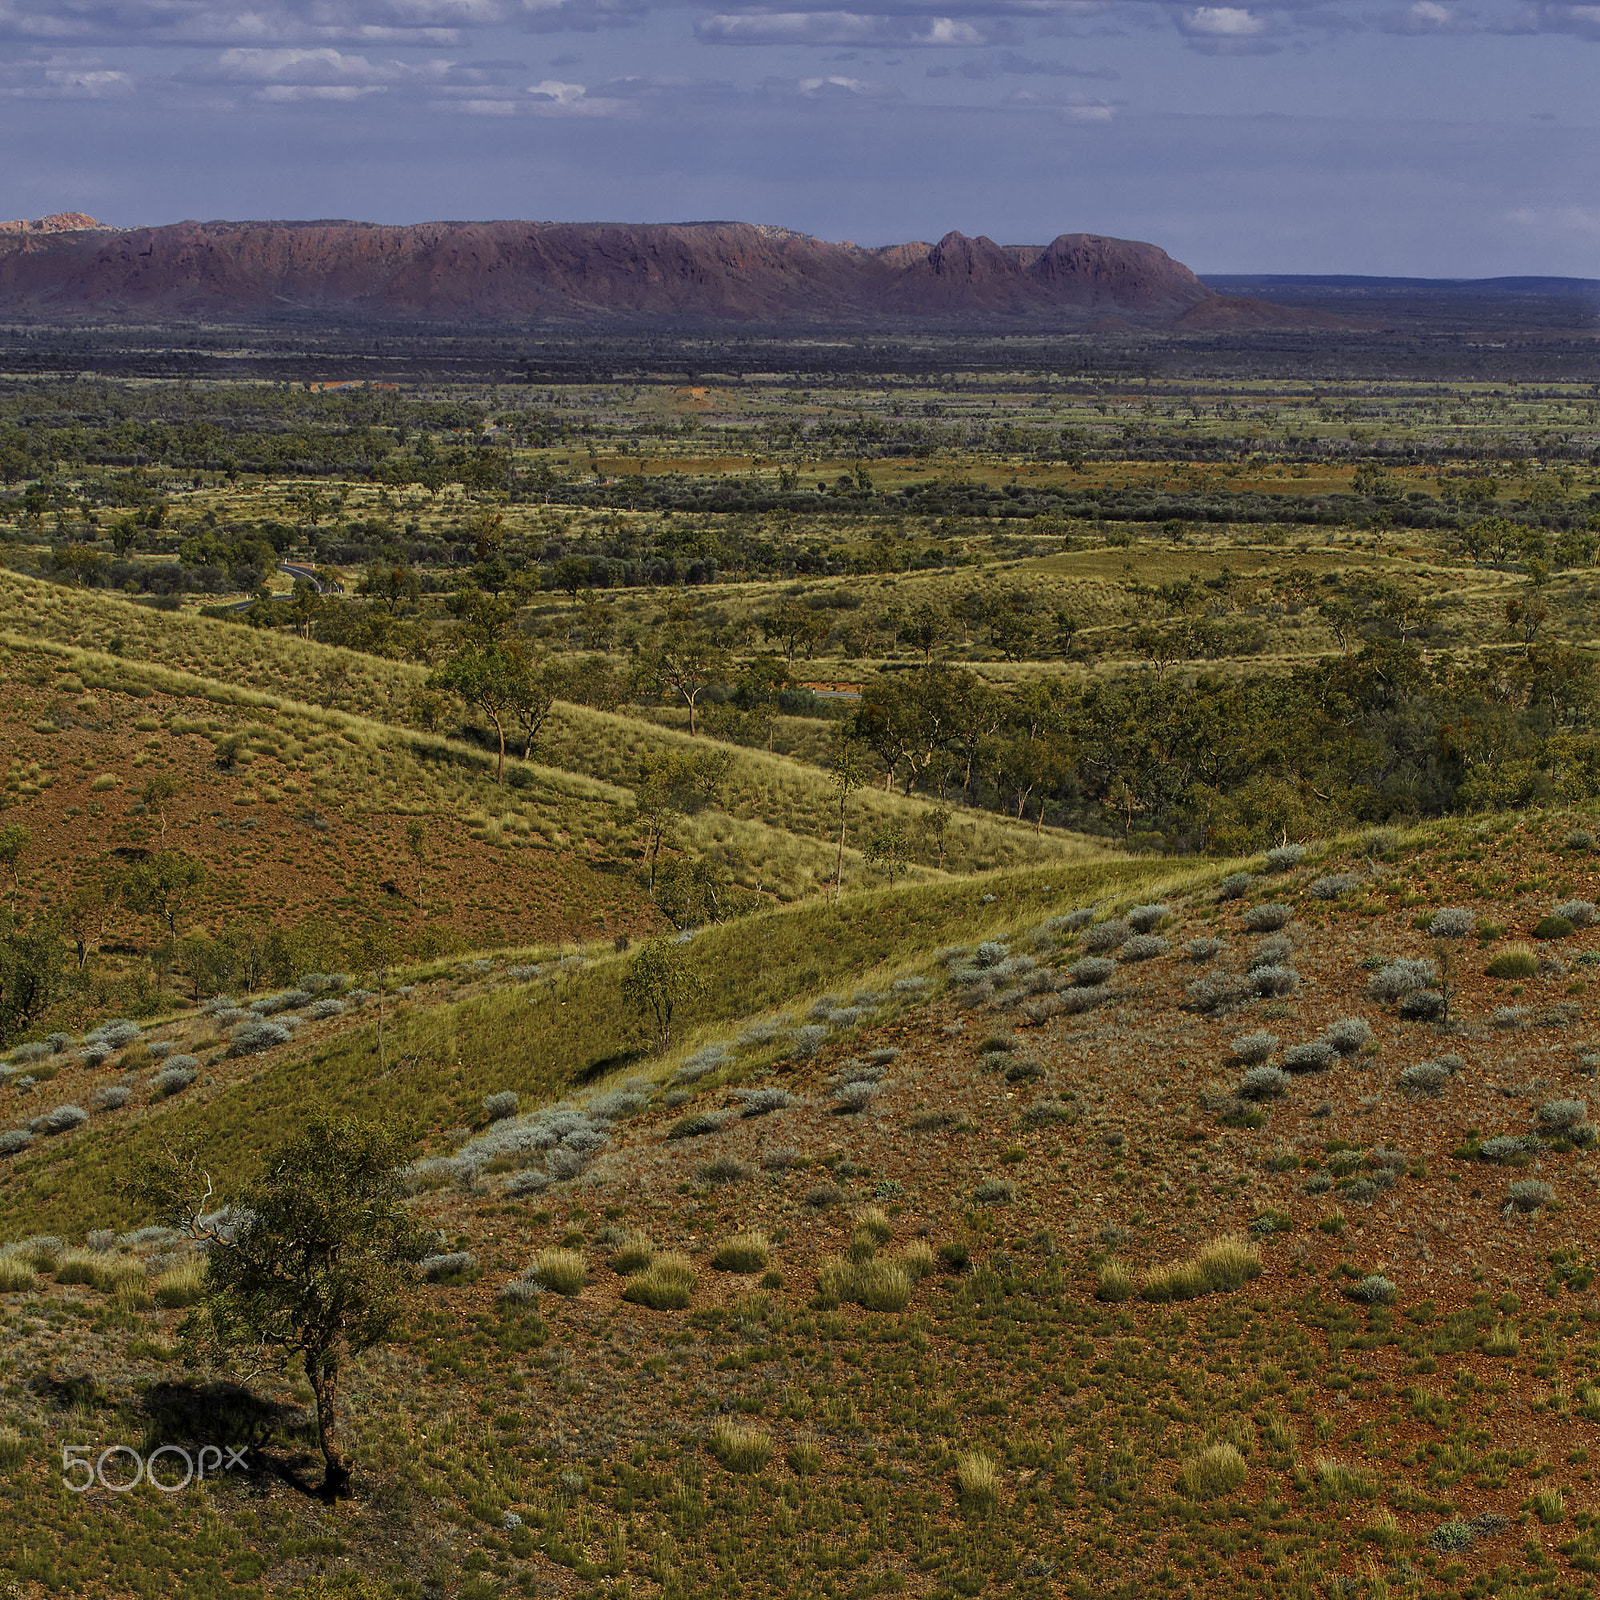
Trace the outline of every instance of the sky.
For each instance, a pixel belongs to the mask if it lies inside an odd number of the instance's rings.
[[[774,0],[769,6],[718,0],[0,0],[0,217],[76,210],[123,227],[180,220],[344,217],[383,222],[506,217],[577,221],[749,220],[872,245],[962,233],[1036,244],[1067,231],[1154,241],[1198,271],[1476,276],[1528,273],[1600,277],[1600,5],[1447,0],[1254,0],[1210,5],[1146,0],[853,0]]]

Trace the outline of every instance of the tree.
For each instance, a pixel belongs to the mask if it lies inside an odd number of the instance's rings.
[[[795,654],[803,649],[809,657],[829,633],[828,620],[821,613],[797,601],[785,600],[759,619],[763,637],[769,641],[777,640],[782,644],[785,661],[792,664]]]
[[[656,644],[641,653],[636,670],[638,681],[646,691],[663,697],[681,699],[689,711],[691,737],[697,733],[697,709],[699,701],[709,689],[727,678],[731,661],[728,651],[704,632],[686,623],[671,623],[659,631]]]
[[[415,604],[421,597],[421,586],[419,577],[410,567],[399,561],[387,562],[378,561],[370,564],[357,585],[357,593],[383,603],[392,616],[402,604]]]
[[[178,851],[163,850],[146,860],[133,864],[122,880],[124,903],[136,914],[151,916],[166,927],[169,937],[177,939],[179,922],[191,914],[204,889],[208,873],[203,863]]]
[[[378,1000],[376,1038],[380,1072],[387,1069],[384,1026],[385,1020],[384,1003],[390,969],[398,959],[400,947],[392,930],[385,923],[374,921],[367,924],[355,935],[350,944],[350,954],[361,971],[370,975]]]
[[[557,561],[551,570],[552,586],[568,594],[570,600],[576,608],[578,591],[589,584],[590,570],[588,561],[579,556],[564,556]]]
[[[703,994],[705,981],[691,966],[684,946],[672,940],[657,938],[644,943],[632,960],[621,986],[622,999],[653,1024],[659,1048],[664,1049],[669,1041],[673,1019],[680,1008]]]
[[[942,871],[947,848],[947,834],[955,816],[947,805],[935,805],[924,812],[921,821],[922,829],[935,847],[938,868]]]
[[[863,855],[869,865],[885,870],[891,889],[894,883],[896,872],[904,867],[906,855],[906,838],[901,829],[893,824],[886,824],[872,831],[863,846]]]
[[[530,759],[535,742],[551,710],[556,694],[556,678],[547,665],[529,663],[518,654],[518,659],[522,664],[522,670],[514,681],[510,709],[522,732],[523,738],[523,760]]]
[[[641,777],[635,788],[633,821],[647,853],[650,892],[655,892],[657,858],[678,820],[708,805],[721,806],[734,761],[732,751],[715,750],[688,757],[669,752],[648,753],[643,759]]]
[[[942,608],[929,602],[925,602],[914,607],[899,630],[899,639],[922,651],[926,662],[931,660],[932,650],[944,636],[949,620],[948,613]]]
[[[339,1444],[338,1394],[341,1363],[389,1338],[415,1279],[414,1265],[428,1250],[428,1238],[406,1213],[401,1165],[407,1153],[406,1140],[390,1128],[353,1118],[320,1115],[270,1156],[264,1170],[222,1211],[213,1209],[216,1188],[193,1142],[165,1151],[141,1187],[162,1216],[206,1249],[208,1268],[204,1297],[180,1325],[182,1342],[196,1356],[225,1359],[235,1351],[280,1370],[299,1364],[313,1392],[324,1473],[322,1492],[330,1498],[348,1495],[355,1460]]]
[[[867,782],[866,760],[861,747],[852,739],[847,736],[836,740],[832,762],[832,782],[838,806],[839,831],[834,890],[834,899],[837,904],[840,893],[842,879],[842,858],[846,833],[846,814],[849,795]]]
[[[180,791],[179,785],[169,772],[157,772],[147,780],[140,792],[140,799],[147,813],[154,813],[159,819],[161,839],[164,847],[168,803],[177,797]]]
[[[85,970],[90,952],[99,948],[111,923],[118,905],[124,903],[118,867],[113,859],[101,863],[95,875],[76,886],[63,911],[61,928],[73,946],[78,972]]]
[[[19,863],[31,840],[31,831],[19,822],[0,827],[0,864],[8,869],[12,882],[12,897],[20,890],[19,874]]]
[[[62,990],[62,944],[56,927],[50,922],[38,918],[29,927],[11,927],[0,940],[0,1048],[11,1044],[37,1022],[55,1002]]]
[[[431,674],[427,681],[427,688],[454,694],[487,718],[495,730],[498,742],[496,781],[502,784],[506,741],[505,723],[508,716],[514,712],[527,687],[528,666],[518,653],[500,646],[485,649],[469,647]]]

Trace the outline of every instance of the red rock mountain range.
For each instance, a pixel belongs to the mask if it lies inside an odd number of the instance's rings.
[[[1086,234],[1064,234],[1044,246],[1004,246],[951,231],[941,241],[869,249],[760,225],[722,222],[636,225],[493,221],[387,226],[344,221],[183,223],[134,229],[109,228],[79,213],[0,225],[0,315],[49,320],[286,316],[644,322],[865,324],[880,321],[1000,321],[1063,326],[1162,325],[1201,328],[1270,326],[1330,319],[1213,292],[1157,246]]]

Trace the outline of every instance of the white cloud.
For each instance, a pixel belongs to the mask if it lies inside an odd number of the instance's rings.
[[[1230,6],[1199,6],[1188,11],[1184,16],[1181,24],[1186,32],[1197,35],[1225,39],[1249,38],[1266,31],[1266,21],[1245,8]]]
[[[1579,205],[1541,208],[1519,208],[1508,213],[1508,221],[1526,231],[1545,238],[1554,237],[1600,241],[1600,208]]]
[[[0,98],[43,100],[105,100],[125,97],[135,90],[134,78],[126,72],[105,68],[97,60],[66,55],[54,55],[24,59],[0,65]]]
[[[802,44],[823,46],[850,45],[906,47],[972,47],[1012,40],[1015,26],[1003,20],[978,23],[949,16],[908,16],[840,11],[784,11],[717,14],[696,23],[695,34],[702,43],[740,45]]]

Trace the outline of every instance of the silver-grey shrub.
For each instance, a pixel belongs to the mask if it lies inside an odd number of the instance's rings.
[[[794,1056],[802,1058],[812,1057],[819,1053],[827,1039],[829,1030],[824,1024],[805,1024],[793,1030],[789,1037],[790,1053]]]
[[[1285,1070],[1292,1072],[1323,1071],[1331,1066],[1335,1058],[1335,1053],[1328,1041],[1319,1039],[1290,1046],[1284,1051],[1283,1062]]]
[[[1083,935],[1082,944],[1087,951],[1096,952],[1116,950],[1132,936],[1133,929],[1125,919],[1114,918],[1092,925]]]
[[[1483,1159],[1497,1163],[1510,1161],[1529,1152],[1530,1148],[1538,1148],[1538,1141],[1535,1136],[1499,1135],[1480,1142],[1479,1153]]]
[[[1267,1061],[1278,1047],[1279,1037],[1265,1030],[1257,1030],[1237,1037],[1231,1043],[1231,1050],[1236,1059],[1248,1065],[1255,1065]]]
[[[520,1100],[516,1091],[502,1090],[486,1095],[482,1101],[482,1111],[489,1122],[498,1122],[516,1115],[520,1107]]]
[[[11,1129],[0,1132],[0,1157],[15,1155],[26,1149],[33,1141],[33,1134],[26,1129]]]
[[[1346,1058],[1358,1055],[1372,1043],[1373,1035],[1370,1025],[1360,1017],[1344,1017],[1330,1023],[1324,1030],[1323,1037],[1331,1048],[1340,1056]]]
[[[197,1069],[180,1065],[173,1063],[168,1064],[151,1077],[150,1083],[153,1098],[162,1099],[178,1094],[193,1084],[197,1076]]]
[[[1477,930],[1477,915],[1466,908],[1446,908],[1435,912],[1429,923],[1428,931],[1433,938],[1462,939],[1471,937]]]
[[[1185,1002],[1191,1009],[1206,1014],[1212,1014],[1243,1001],[1251,992],[1249,986],[1242,980],[1228,975],[1200,977],[1186,985]]]
[[[291,1030],[280,1022],[258,1018],[237,1023],[230,1031],[229,1056],[244,1056],[263,1052],[290,1042],[292,1038]]]
[[[1327,901],[1334,900],[1356,888],[1362,880],[1359,874],[1351,872],[1344,872],[1320,876],[1308,886],[1308,893],[1314,898]]]
[[[741,1117],[752,1118],[770,1114],[787,1109],[793,1105],[793,1096],[781,1088],[759,1088],[734,1091],[735,1096],[741,1103]]]
[[[325,997],[313,1001],[308,1008],[306,1014],[310,1020],[316,1021],[327,1020],[344,1014],[347,1008],[343,1000],[331,997]]]
[[[1199,936],[1187,942],[1183,947],[1183,953],[1188,960],[1197,963],[1204,963],[1213,959],[1223,951],[1224,945],[1221,940],[1210,936]]]
[[[918,975],[913,975],[894,980],[891,985],[892,992],[903,997],[917,996],[925,992],[930,987],[928,978]]]
[[[48,1058],[54,1053],[48,1044],[41,1041],[28,1043],[18,1046],[13,1050],[9,1059],[13,1065],[22,1066],[30,1065]]]
[[[418,1273],[425,1280],[431,1282],[464,1274],[477,1266],[477,1258],[473,1253],[464,1251],[426,1255],[418,1264]]]
[[[1218,898],[1225,901],[1242,898],[1249,892],[1256,880],[1254,875],[1248,872],[1241,871],[1227,875],[1218,886]]]
[[[1292,909],[1285,904],[1273,902],[1264,902],[1251,907],[1242,918],[1244,926],[1251,931],[1262,932],[1274,932],[1284,927],[1292,919]]]
[[[980,968],[989,968],[999,965],[1010,954],[1009,945],[1002,941],[984,941],[977,946],[972,958],[972,964]]]
[[[1389,962],[1372,975],[1366,988],[1370,998],[1381,1003],[1393,1002],[1414,991],[1430,988],[1437,980],[1437,965],[1430,959],[1402,958]]]
[[[59,1106],[35,1119],[29,1125],[32,1132],[48,1135],[58,1135],[78,1127],[89,1120],[88,1113],[79,1106],[69,1104]]]
[[[1138,962],[1166,955],[1171,949],[1170,942],[1158,934],[1137,934],[1123,945],[1118,952],[1118,958],[1125,962]]]
[[[163,1059],[173,1053],[177,1047],[176,1042],[171,1040],[156,1040],[149,1042],[147,1047],[152,1058],[159,1060]]]
[[[845,1114],[857,1113],[866,1109],[879,1093],[879,1085],[868,1080],[853,1079],[834,1086],[832,1093],[839,1110]]]
[[[636,1115],[649,1104],[649,1084],[631,1078],[617,1088],[595,1097],[588,1104],[587,1109],[591,1118],[607,1121],[623,1120]]]
[[[91,1097],[91,1105],[95,1110],[110,1111],[124,1107],[132,1097],[132,1092],[125,1084],[113,1084],[102,1087]]]
[[[1409,1021],[1428,1022],[1440,1020],[1446,1012],[1446,998],[1440,991],[1432,989],[1418,989],[1410,992],[1401,997],[1397,1010],[1401,1019]]]
[[[1248,963],[1248,968],[1253,970],[1258,967],[1291,963],[1294,951],[1294,941],[1289,935],[1278,933],[1261,940],[1251,954]]]
[[[1587,1101],[1580,1098],[1567,1098],[1549,1101],[1540,1105],[1536,1113],[1536,1121],[1541,1128],[1553,1131],[1564,1131],[1575,1127],[1587,1118]]]
[[[1270,965],[1253,969],[1248,975],[1247,981],[1257,996],[1264,998],[1282,997],[1293,993],[1298,989],[1300,982],[1299,974],[1290,966]]]
[[[142,1028],[135,1022],[125,1019],[118,1019],[102,1023],[85,1035],[85,1043],[105,1045],[114,1051],[126,1047],[141,1036]]]
[[[1405,1067],[1399,1075],[1398,1081],[1401,1088],[1414,1093],[1438,1094],[1445,1088],[1451,1077],[1449,1070],[1438,1061],[1426,1061]]]
[[[1152,932],[1162,924],[1171,914],[1171,907],[1163,903],[1151,903],[1133,907],[1125,913],[1125,919],[1137,934],[1147,934]]]
[[[1058,997],[1062,1012],[1071,1015],[1080,1015],[1111,1000],[1114,992],[1106,985],[1085,985],[1065,989]]]
[[[1241,1098],[1248,1100],[1259,1100],[1280,1098],[1287,1090],[1291,1081],[1286,1073],[1270,1065],[1252,1067],[1241,1079],[1235,1092]]]
[[[1285,844],[1267,851],[1265,858],[1266,870],[1271,873],[1281,873],[1289,871],[1300,864],[1307,852],[1305,846],[1298,844]]]
[[[1346,1292],[1349,1298],[1363,1304],[1380,1305],[1391,1305],[1397,1297],[1397,1286],[1386,1276],[1379,1274],[1371,1274],[1350,1285]]]
[[[1085,987],[1102,985],[1118,971],[1116,962],[1104,957],[1092,956],[1083,958],[1072,964],[1068,971],[1074,984]]]
[[[1547,1183],[1531,1179],[1512,1182],[1508,1187],[1506,1212],[1530,1213],[1547,1204],[1554,1196],[1554,1189]]]
[[[258,1016],[273,1016],[285,1011],[294,1010],[309,1003],[314,997],[303,989],[292,989],[263,997],[251,1003],[249,1009]]]
[[[114,1052],[111,1046],[103,1042],[84,1044],[77,1052],[78,1059],[88,1067],[97,1067],[104,1064]]]
[[[1552,908],[1552,915],[1566,920],[1578,928],[1588,927],[1595,921],[1596,907],[1594,903],[1584,899],[1574,899],[1560,903]]]

